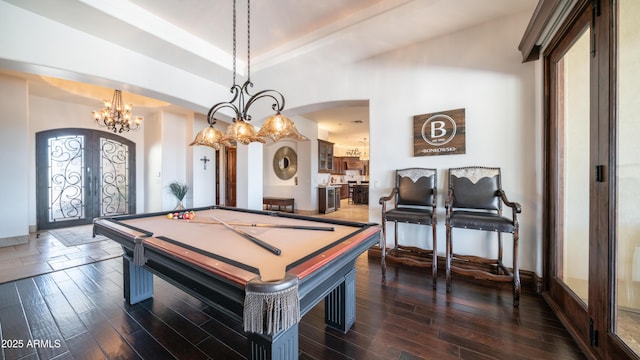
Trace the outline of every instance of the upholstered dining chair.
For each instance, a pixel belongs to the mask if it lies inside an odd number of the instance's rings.
[[[509,201],[501,186],[501,168],[489,167],[462,167],[449,169],[448,184],[448,193],[445,204],[446,214],[446,272],[447,292],[451,292],[452,284],[452,272],[480,279],[513,283],[513,307],[519,307],[520,289],[518,250],[519,230],[518,215],[522,211],[519,203]],[[471,255],[458,255],[453,252],[453,228],[467,229],[496,232],[498,249],[497,259]],[[502,261],[503,255],[502,233],[510,233],[513,237],[513,271],[505,266]],[[502,215],[502,204],[512,209],[510,216],[506,217]],[[479,236],[478,241],[488,239]]]
[[[427,168],[408,168],[395,171],[395,186],[389,195],[380,198],[379,202],[382,206],[382,227],[383,235],[381,243],[382,269],[384,279],[386,272],[386,256],[392,256],[399,262],[421,266],[429,263],[432,269],[433,289],[437,289],[437,251],[436,228],[437,178],[437,169]],[[406,223],[432,226],[432,251],[410,246],[403,246],[398,244],[398,223]],[[394,222],[394,247],[387,255],[386,248],[386,224],[389,220]],[[386,204],[393,200],[393,206],[388,210]]]

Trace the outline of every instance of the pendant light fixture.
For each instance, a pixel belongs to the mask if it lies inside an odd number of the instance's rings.
[[[241,87],[236,82],[236,0],[233,0],[233,84],[230,90],[233,95],[231,101],[218,103],[212,106],[207,115],[207,121],[210,126],[197,134],[195,140],[189,145],[204,145],[219,149],[221,145],[228,146],[239,143],[246,144],[253,142],[266,143],[266,137],[276,142],[285,138],[300,140],[309,140],[299,133],[292,120],[281,114],[285,104],[284,96],[276,90],[263,90],[251,95],[249,88],[253,86],[250,76],[250,0],[247,1],[247,79]],[[268,118],[264,123],[259,132],[255,128],[250,122],[252,118],[248,111],[254,102],[264,98],[273,100],[272,109],[277,112]],[[213,126],[218,122],[215,116],[217,112],[224,108],[232,110],[234,114],[233,121],[228,127],[224,134]]]

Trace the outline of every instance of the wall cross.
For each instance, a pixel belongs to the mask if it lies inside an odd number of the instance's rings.
[[[207,162],[211,161],[210,159],[206,157],[206,154],[204,157],[199,160],[202,161],[203,161],[204,165],[204,170],[206,170],[206,166]]]

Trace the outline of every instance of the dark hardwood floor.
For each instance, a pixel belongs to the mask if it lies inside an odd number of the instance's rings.
[[[241,324],[224,325],[226,316],[156,277],[154,298],[132,307],[123,301],[121,248],[111,240],[67,247],[48,233],[33,234],[29,244],[0,248],[0,359],[243,359],[246,346]],[[379,260],[371,260],[364,254],[357,260],[357,320],[347,335],[325,327],[323,304],[319,305],[304,316],[299,326],[300,359],[581,359],[585,357],[540,296],[523,291],[519,310],[513,308],[510,287],[455,279],[453,293],[446,295],[443,275],[439,279],[438,291],[433,291],[428,270],[388,265],[386,284],[382,285]],[[340,210],[320,217],[368,221],[368,206],[349,204],[343,200]]]
[[[584,355],[540,296],[524,291],[519,310],[512,307],[511,289],[505,287],[497,288],[460,279],[455,281],[453,292],[447,295],[442,278],[437,291],[432,291],[430,275],[419,269],[388,267],[386,285],[381,284],[380,264],[363,254],[357,261],[357,320],[347,335],[325,327],[322,303],[304,316],[300,324],[300,359],[583,359]],[[115,258],[0,284],[0,323],[2,339],[1,359],[243,359],[246,346],[241,324],[223,325],[226,316],[156,277],[154,298],[133,306],[126,305],[123,299],[121,258]]]

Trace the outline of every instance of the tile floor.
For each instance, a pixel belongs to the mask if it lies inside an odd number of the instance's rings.
[[[110,240],[101,241],[75,246],[67,247],[46,231],[30,234],[30,243],[0,248],[0,283],[19,279],[86,264],[119,256],[123,253],[120,245]]]
[[[368,222],[369,216],[369,209],[368,205],[355,204],[348,204],[346,199],[342,199],[340,208],[336,211],[328,214],[321,214],[315,215],[321,217],[325,217],[334,219],[361,222]]]
[[[101,241],[75,246],[67,247],[46,231],[30,234],[30,243],[0,248],[0,283],[11,281],[91,263],[120,256],[122,252],[121,246],[115,242],[110,240]],[[320,214],[316,216],[345,220],[364,222],[368,222],[368,205],[348,205],[346,199],[341,202],[341,208],[337,211],[326,215]]]

